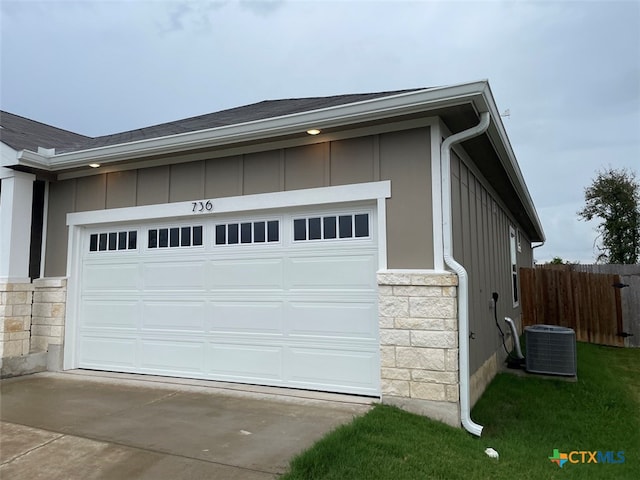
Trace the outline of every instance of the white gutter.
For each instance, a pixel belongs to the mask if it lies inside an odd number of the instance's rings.
[[[443,243],[444,260],[447,266],[453,270],[458,276],[458,313],[459,349],[459,380],[460,384],[461,422],[465,429],[474,435],[480,436],[483,428],[472,420],[470,416],[470,396],[469,347],[468,276],[464,267],[453,258],[452,249],[452,218],[451,195],[451,168],[450,155],[452,146],[456,144],[484,133],[489,126],[491,117],[489,112],[482,112],[479,125],[448,137],[444,141],[441,146],[441,160]]]
[[[83,166],[91,162],[105,164],[111,162],[201,148],[207,148],[220,146],[235,142],[250,142],[273,138],[277,136],[303,133],[309,128],[325,129],[340,126],[346,123],[364,122],[421,112],[426,110],[479,101],[486,87],[487,81],[480,81],[465,84],[414,91],[331,107],[214,128],[159,137],[65,153],[39,155],[25,150],[18,152],[17,164],[54,171]]]

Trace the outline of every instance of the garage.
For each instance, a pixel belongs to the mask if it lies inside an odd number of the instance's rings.
[[[376,204],[360,204],[328,208],[275,209],[253,213],[206,214],[212,203],[192,202],[195,215],[178,220],[158,219],[142,222],[122,222],[79,228],[75,256],[79,258],[74,358],[79,368],[203,379],[379,396],[379,353],[376,276],[378,249],[376,238]]]

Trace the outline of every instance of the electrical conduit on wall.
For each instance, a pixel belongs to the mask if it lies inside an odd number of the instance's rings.
[[[472,421],[470,414],[470,386],[469,357],[469,332],[468,295],[468,276],[464,267],[453,258],[452,249],[452,217],[451,194],[451,161],[450,156],[453,145],[482,134],[486,131],[490,123],[490,115],[487,111],[480,114],[480,122],[476,126],[453,135],[446,138],[441,146],[442,215],[443,223],[443,248],[445,264],[458,275],[458,305],[459,359],[461,423],[467,431],[477,436],[481,435],[483,427]]]

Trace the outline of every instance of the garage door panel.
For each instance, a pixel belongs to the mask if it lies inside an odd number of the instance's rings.
[[[81,312],[80,313],[83,319],[83,325],[87,327],[110,328],[125,328],[136,329],[138,325],[140,309],[138,301],[117,301],[85,300],[82,304]]]
[[[144,289],[148,291],[168,290],[179,291],[186,290],[205,291],[205,266],[202,260],[198,261],[184,262],[160,262],[156,260],[155,262],[148,262],[143,264],[142,273]]]
[[[211,344],[208,350],[208,371],[219,379],[227,377],[232,378],[242,378],[246,380],[266,379],[279,381],[282,377],[282,362],[283,348],[279,346],[230,344]]]
[[[95,367],[107,368],[112,367],[136,367],[136,338],[115,338],[95,337],[85,336],[81,337],[79,347],[80,367],[90,368]]]
[[[145,301],[143,304],[142,327],[145,329],[182,331],[186,330],[190,331],[205,332],[206,302],[202,301],[198,302],[189,302],[181,301],[161,302]]]
[[[312,257],[296,257],[288,259],[286,266],[287,287],[291,289],[328,289],[345,291],[346,290],[373,290],[378,287],[375,282],[375,276],[376,268],[375,257],[368,255],[344,255],[336,256],[320,255]]]
[[[283,321],[284,302],[248,302],[245,295],[244,300],[239,300],[235,302],[211,302],[211,312],[208,325],[210,331],[225,332],[236,332],[265,333],[282,335]]]
[[[147,369],[153,369],[170,373],[188,372],[195,373],[201,373],[203,369],[205,354],[205,343],[202,341],[182,342],[176,341],[154,340],[142,341],[140,345],[141,357],[140,367]]]
[[[376,271],[378,266],[376,239],[372,237],[337,237],[331,221],[318,224],[318,218],[335,218],[340,208],[325,213],[303,208],[303,213],[281,211],[276,216],[279,223],[278,235],[272,238],[262,234],[264,219],[247,213],[233,216],[232,223],[241,225],[238,238],[218,234],[218,226],[229,223],[224,216],[199,217],[198,225],[202,226],[202,241],[195,247],[187,241],[155,248],[139,241],[136,250],[92,250],[91,230],[84,231],[85,241],[75,244],[87,250],[77,257],[82,260],[77,309],[79,320],[75,333],[80,368],[87,368],[374,395],[379,394],[379,354]],[[168,219],[134,225],[110,226],[113,231],[136,232],[139,239],[146,237],[146,230],[188,228]],[[309,218],[303,238],[295,237],[293,221],[297,218]],[[358,214],[344,207],[347,217]],[[243,229],[254,234],[242,236]]]
[[[289,304],[290,312],[287,331],[291,335],[345,337],[369,339],[377,337],[377,329],[371,320],[375,314],[375,308],[371,303],[347,302],[310,302],[294,301]]]
[[[102,263],[97,264],[85,263],[83,271],[83,290],[88,293],[95,291],[100,292],[115,290],[132,290],[136,291],[140,288],[138,283],[139,275],[139,268],[137,263],[123,263],[121,261],[108,264]]]
[[[309,348],[289,348],[285,360],[292,366],[289,379],[293,382],[297,382],[305,384],[328,385],[336,387],[352,387],[371,391],[375,390],[377,384],[378,372],[372,367],[376,364],[373,352],[357,352],[344,350]]]
[[[243,289],[241,290],[264,289],[281,289],[283,286],[283,260],[279,258],[265,259],[254,258],[250,259],[221,260],[219,259],[209,265],[209,285],[212,290]]]

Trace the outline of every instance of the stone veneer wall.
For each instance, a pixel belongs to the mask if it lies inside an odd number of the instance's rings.
[[[460,426],[457,305],[457,276],[446,272],[420,271],[399,271],[378,273],[380,342],[381,346],[381,384],[382,402],[398,406],[403,409],[431,417],[454,426]]]
[[[482,395],[489,384],[493,379],[497,373],[499,368],[498,351],[488,358],[480,368],[470,376],[470,405],[472,408]]]
[[[29,353],[30,349],[30,337],[32,306],[33,285],[30,283],[0,283],[0,319],[2,320],[0,336],[0,358],[21,356]]]
[[[61,355],[61,349],[64,342],[64,329],[66,298],[67,278],[41,278],[33,281],[34,288],[32,316],[31,339],[31,352],[49,351],[54,350]]]

